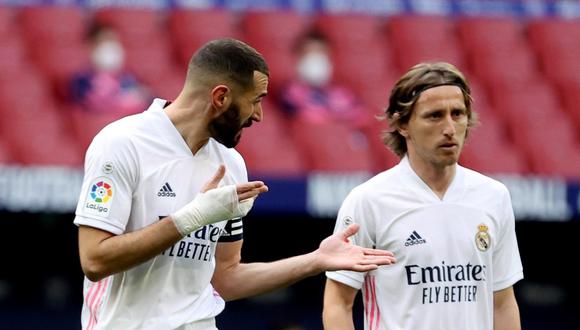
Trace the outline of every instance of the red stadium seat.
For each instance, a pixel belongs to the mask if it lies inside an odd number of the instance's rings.
[[[110,26],[119,33],[123,44],[130,48],[134,45],[143,46],[164,38],[163,29],[164,25],[159,11],[151,9],[108,7],[98,10],[95,14],[96,21],[102,24]]]
[[[13,76],[17,75],[22,71],[27,69],[30,65],[30,60],[28,56],[24,42],[19,38],[15,36],[0,39],[0,72],[6,76]]]
[[[516,19],[511,17],[491,17],[480,16],[476,17],[465,17],[460,19],[457,23],[457,28],[459,39],[465,51],[471,57],[482,56],[486,56],[499,50],[511,49],[515,47],[520,47],[525,43],[524,27],[522,23]]]
[[[568,112],[569,116],[572,118],[577,130],[580,131],[580,82],[576,83],[564,84],[559,85],[559,94],[561,98],[564,109]]]
[[[0,165],[5,165],[10,163],[14,160],[11,149],[6,141],[1,137],[0,138]]]
[[[6,38],[11,38],[14,34],[18,32],[16,28],[17,24],[16,19],[16,10],[14,7],[4,6],[0,5],[0,42]]]
[[[71,121],[72,131],[81,150],[86,150],[97,133],[108,124],[120,118],[122,115],[111,113],[112,114],[106,113],[103,114],[99,113],[90,113],[74,107],[69,107],[68,111]]]
[[[316,25],[324,34],[328,36],[332,43],[342,48],[343,46],[356,47],[365,47],[372,44],[379,44],[384,34],[383,28],[382,19],[374,15],[348,14],[322,14],[316,20]]]
[[[284,119],[279,110],[268,103],[264,103],[264,122],[256,123],[250,128],[244,129],[240,144],[235,148],[241,153],[245,160],[249,172],[254,175],[291,176],[300,176],[306,174],[306,168],[301,154],[295,143],[289,136],[287,129],[284,124]]]
[[[82,162],[82,155],[76,141],[70,133],[70,129],[57,110],[48,104],[40,102],[42,106],[39,110],[31,107],[29,103],[20,102],[13,104],[9,112],[3,111],[3,120],[0,124],[7,142],[11,145],[15,161],[22,164],[31,165],[53,165],[80,166]]]
[[[125,60],[127,68],[143,81],[148,84],[153,84],[162,80],[166,77],[179,75],[183,70],[182,68],[178,68],[166,48],[149,45],[144,45],[142,46],[135,46],[126,50],[126,60]]]
[[[530,42],[539,56],[543,71],[547,77],[556,83],[573,83],[580,82],[578,73],[580,69],[578,62],[580,55],[580,22],[571,20],[544,19],[534,21],[529,24],[528,31],[530,38]]]
[[[21,9],[21,16],[22,32],[26,37],[30,45],[34,45],[36,49],[41,49],[45,47],[53,47],[77,45],[82,44],[85,36],[86,22],[85,17],[80,7],[68,6],[32,6]]]
[[[477,171],[488,174],[524,174],[529,172],[529,166],[527,160],[526,155],[512,143],[507,132],[504,122],[499,120],[489,109],[478,107],[479,125],[471,129],[462,153],[460,163]]]
[[[294,51],[294,47],[298,38],[307,30],[309,21],[306,15],[291,11],[250,11],[242,15],[241,22],[242,39],[258,50],[264,57],[268,63],[271,73],[271,89],[275,94],[280,86],[290,79],[295,75],[295,70],[296,60]]]
[[[336,122],[312,122],[298,117],[291,122],[291,134],[301,150],[307,163],[307,169],[310,171],[325,171],[338,172],[361,171],[372,172],[375,170],[375,166],[371,150],[367,143],[365,138],[355,133],[344,125]]]
[[[387,21],[387,26],[389,38],[391,42],[392,48],[395,52],[397,62],[400,69],[405,71],[414,65],[420,62],[431,61],[444,61],[452,63],[460,69],[465,71],[465,63],[462,50],[455,36],[454,23],[445,17],[433,16],[398,16],[392,18]]]
[[[184,65],[186,66],[194,52],[201,46],[212,39],[228,37],[237,37],[238,33],[236,27],[235,16],[232,11],[220,10],[198,10],[176,9],[170,12],[168,19],[170,34],[176,50],[176,54],[179,60]]]
[[[488,87],[492,87],[500,83],[516,84],[523,85],[538,82],[542,80],[542,76],[533,53],[528,49],[523,47],[517,48],[515,47],[511,49],[498,50],[489,54],[474,56],[471,60],[473,73]]]

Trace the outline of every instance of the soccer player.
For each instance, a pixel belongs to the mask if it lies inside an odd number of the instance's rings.
[[[514,216],[508,191],[500,182],[457,164],[469,130],[476,122],[476,116],[471,107],[470,87],[462,73],[449,63],[423,63],[415,66],[402,76],[392,90],[385,116],[391,129],[385,134],[384,143],[402,159],[399,164],[353,189],[341,206],[335,228],[337,234],[353,223],[360,224],[360,231],[350,239],[357,246],[391,250],[397,257],[397,264],[366,272],[328,271],[324,297],[323,320],[326,329],[353,329],[352,309],[356,294],[361,288],[364,307],[364,326],[366,330],[409,329],[520,329],[519,312],[512,285],[524,277],[514,227]]]
[[[243,158],[233,148],[240,139],[243,129],[263,119],[261,100],[267,93],[269,70],[262,56],[249,46],[234,39],[220,39],[208,43],[198,50],[191,59],[183,89],[173,102],[156,99],[146,112],[124,118],[105,127],[94,139],[86,154],[84,180],[74,222],[79,226],[79,249],[82,268],[85,274],[83,307],[81,316],[83,329],[216,329],[214,318],[224,309],[224,300],[238,299],[272,290],[330,269],[371,270],[394,261],[393,253],[352,246],[347,241],[359,228],[355,225],[322,241],[315,252],[270,263],[240,263],[243,227],[241,218],[248,213],[255,198],[269,188],[261,181],[248,182]]]

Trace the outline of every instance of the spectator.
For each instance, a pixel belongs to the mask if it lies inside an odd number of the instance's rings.
[[[91,51],[91,67],[75,75],[71,83],[71,92],[73,101],[85,110],[94,113],[117,113],[123,115],[133,114],[145,108],[150,101],[149,93],[133,75],[126,70],[124,63],[124,49],[116,32],[110,27],[95,23],[90,29],[88,35]]]
[[[298,61],[296,70],[297,76],[283,88],[281,95],[282,108],[289,116],[299,116],[316,122],[337,120],[349,125],[354,129],[360,130],[369,125],[371,118],[370,113],[351,90],[345,86],[338,84],[332,80],[333,72],[333,66],[329,41],[319,30],[312,29],[298,39],[295,47],[298,57]]]

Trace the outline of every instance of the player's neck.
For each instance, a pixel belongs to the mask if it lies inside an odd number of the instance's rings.
[[[191,103],[184,103],[179,97],[176,100],[164,109],[167,115],[185,141],[192,153],[195,154],[208,142],[210,135],[207,129],[208,125],[204,111],[197,111],[196,108],[204,105],[202,104],[198,105]]]
[[[455,175],[456,169],[455,164],[447,165],[439,165],[425,160],[418,156],[409,154],[408,156],[410,165],[413,170],[429,187],[441,200],[443,198]]]

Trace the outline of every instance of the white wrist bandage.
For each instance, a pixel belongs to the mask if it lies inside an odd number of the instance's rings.
[[[254,198],[250,198],[238,203],[238,197],[235,184],[209,190],[204,193],[200,193],[189,203],[171,215],[174,223],[180,233],[184,236],[211,223],[243,217],[249,212],[253,205]]]

